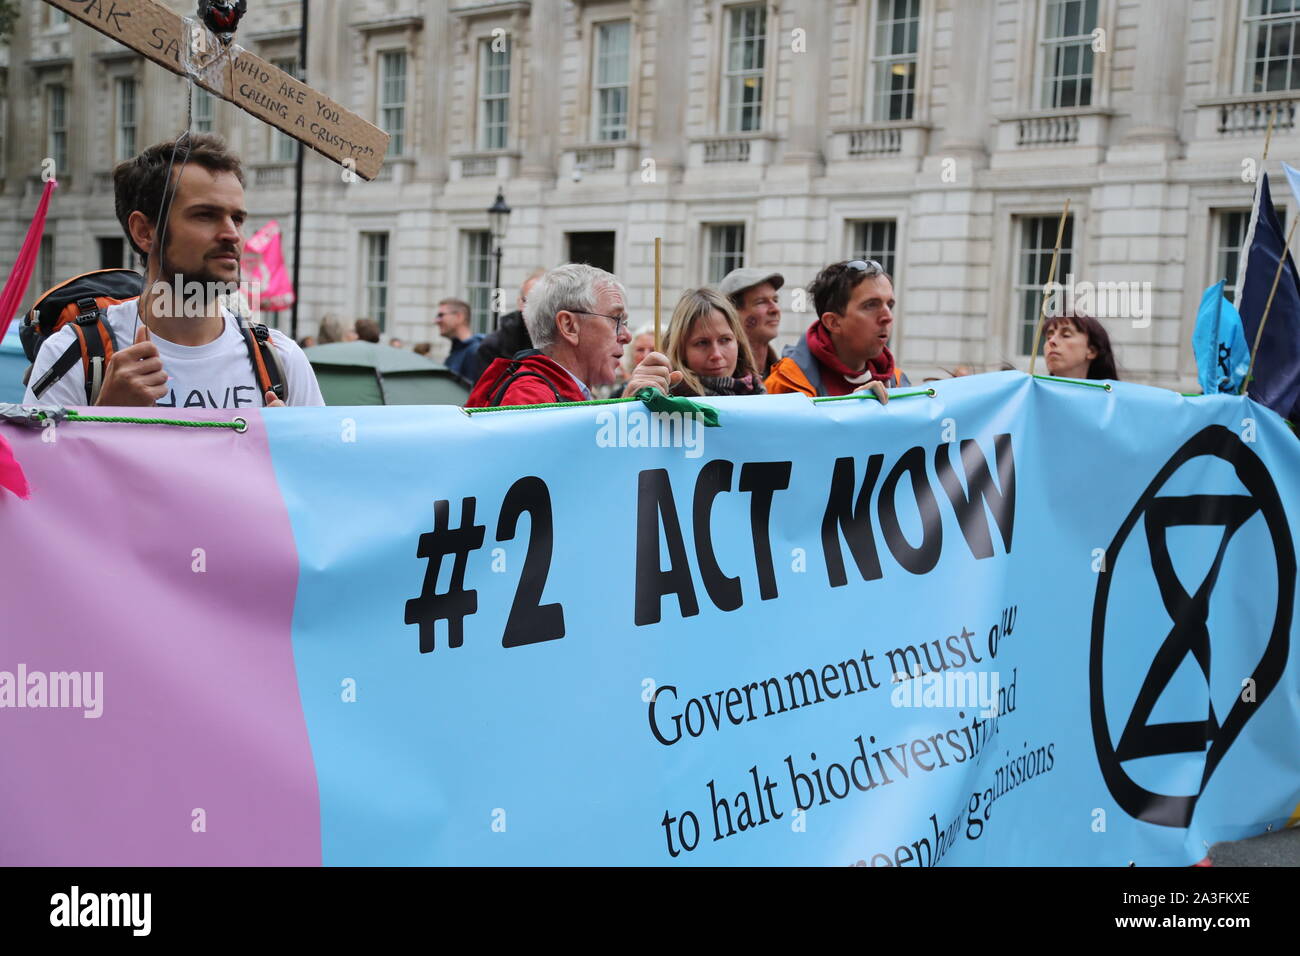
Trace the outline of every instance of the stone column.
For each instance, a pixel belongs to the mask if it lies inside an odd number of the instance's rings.
[[[561,0],[534,0],[526,23],[520,25],[521,36],[518,45],[526,47],[519,62],[526,63],[530,88],[528,96],[521,105],[527,110],[520,124],[523,136],[520,174],[522,178],[547,180],[554,178],[558,158],[561,90],[560,81],[560,53],[563,43],[564,11]]]
[[[960,0],[951,5],[952,27],[952,44],[948,52],[948,103],[946,120],[938,148],[932,145],[929,152],[965,159],[978,169],[987,165],[988,106],[990,95],[990,59],[993,49],[992,29],[996,18],[995,4],[990,0]]]
[[[677,0],[658,0],[653,5],[655,23],[654,46],[654,71],[652,107],[654,115],[650,154],[655,161],[659,182],[671,182],[679,180],[686,161],[685,122],[687,111],[687,70],[684,66],[683,57],[690,31],[691,14],[688,5]]]
[[[787,1],[779,7],[795,13],[785,31],[778,22],[777,34],[768,38],[767,56],[776,59],[786,55],[789,63],[789,115],[785,140],[782,151],[782,163],[794,165],[819,165],[822,159],[821,136],[825,126],[825,105],[828,99],[826,85],[831,45],[831,23],[832,5],[820,0]],[[789,31],[804,31],[798,35]]]
[[[1120,144],[1106,157],[1111,161],[1157,161],[1177,156],[1181,147],[1177,128],[1183,99],[1188,9],[1185,1],[1173,4],[1142,4],[1137,6],[1136,53],[1132,89],[1127,95],[1129,125]],[[1096,53],[1100,69],[1104,64],[1103,58],[1114,53],[1113,37],[1107,37],[1109,53]]]

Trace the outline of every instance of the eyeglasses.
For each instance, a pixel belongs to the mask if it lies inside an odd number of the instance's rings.
[[[879,275],[884,274],[885,270],[881,264],[874,260],[865,260],[858,259],[846,262],[846,267],[848,268],[867,273],[868,277],[875,275]]]
[[[578,314],[583,314],[603,317],[615,322],[616,338],[629,328],[629,317],[625,316],[620,317],[601,313],[595,313],[589,311],[569,308],[562,311],[569,311]]]

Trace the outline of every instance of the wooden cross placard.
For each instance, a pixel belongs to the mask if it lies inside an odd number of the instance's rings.
[[[152,0],[45,0],[45,2],[179,75],[190,77],[196,84],[258,118],[364,178],[372,181],[382,165],[390,137],[387,133],[234,42],[226,46],[197,18],[184,18]]]

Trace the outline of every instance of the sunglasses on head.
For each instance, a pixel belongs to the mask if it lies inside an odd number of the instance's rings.
[[[845,267],[866,273],[869,276],[884,274],[885,270],[881,264],[874,260],[868,260],[856,259],[847,262]]]

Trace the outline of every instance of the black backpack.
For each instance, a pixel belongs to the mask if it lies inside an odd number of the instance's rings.
[[[80,361],[85,373],[86,405],[94,405],[98,399],[108,361],[120,347],[104,318],[104,310],[111,306],[138,298],[143,290],[144,278],[134,271],[123,269],[102,269],[78,275],[47,290],[23,319],[19,330],[20,340],[28,360],[33,363],[41,347],[50,336],[67,325],[72,325],[76,339],[31,388],[37,399]],[[283,366],[270,341],[269,329],[264,325],[240,322],[261,395],[270,390],[282,401],[286,400],[287,388]],[[24,380],[30,377],[30,366]]]

